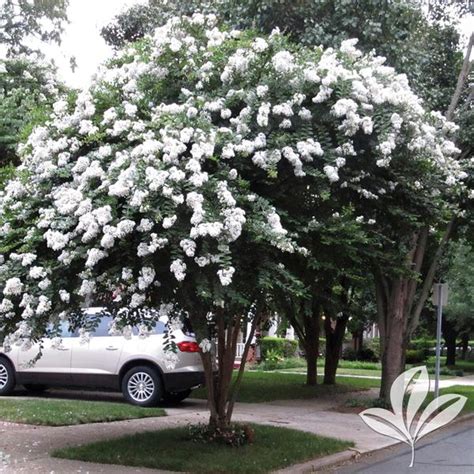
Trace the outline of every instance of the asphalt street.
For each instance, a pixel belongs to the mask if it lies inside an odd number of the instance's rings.
[[[406,473],[415,474],[421,473],[474,474],[474,419],[451,426],[434,434],[425,440],[420,440],[416,448],[415,463],[413,469],[409,467],[411,455],[409,447],[405,445],[398,445],[394,447],[385,449],[371,456],[363,456],[356,462],[335,469],[332,471],[342,474],[362,473],[367,474],[402,474]]]

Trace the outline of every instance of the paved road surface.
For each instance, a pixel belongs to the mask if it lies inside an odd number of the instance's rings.
[[[402,474],[407,473],[414,474],[423,473],[474,474],[474,419],[460,423],[434,434],[425,441],[421,440],[416,450],[415,466],[409,469],[410,457],[410,449],[404,445],[386,449],[371,456],[363,457],[357,462],[332,470],[339,474],[351,474],[355,473],[374,474]]]

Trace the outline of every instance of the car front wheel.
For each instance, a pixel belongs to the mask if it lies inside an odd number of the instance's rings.
[[[15,386],[15,377],[14,370],[9,361],[3,358],[0,358],[0,396],[5,395],[9,395],[13,390]]]
[[[132,404],[144,407],[148,407],[157,405],[162,397],[162,387],[160,377],[157,371],[152,368],[145,366],[139,366],[131,369],[126,373],[122,381],[122,392],[126,400]]]

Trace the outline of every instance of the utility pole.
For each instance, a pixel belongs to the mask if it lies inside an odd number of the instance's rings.
[[[433,303],[437,308],[437,320],[436,343],[436,354],[435,377],[435,399],[439,396],[440,365],[441,349],[442,318],[442,308],[447,304],[448,288],[447,283],[437,283],[433,285]]]

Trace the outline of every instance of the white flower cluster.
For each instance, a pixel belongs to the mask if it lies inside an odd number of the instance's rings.
[[[35,129],[22,149],[23,157],[18,176],[9,182],[0,198],[0,216],[4,216],[0,238],[23,224],[22,241],[29,252],[5,254],[0,264],[0,285],[4,298],[0,305],[0,322],[16,320],[16,338],[28,337],[31,315],[41,315],[97,291],[108,294],[136,309],[145,306],[158,287],[168,296],[198,274],[208,270],[217,283],[226,288],[238,275],[238,240],[263,242],[255,229],[261,231],[272,250],[309,252],[291,241],[271,196],[282,182],[299,184],[303,179],[314,180],[320,175],[336,189],[360,179],[359,154],[374,168],[392,166],[398,153],[410,151],[410,157],[436,167],[447,186],[456,186],[466,177],[461,164],[454,157],[458,150],[444,135],[454,128],[439,115],[427,115],[408,85],[406,77],[383,65],[383,59],[360,54],[354,40],[345,41],[340,48],[321,51],[316,61],[314,52],[287,50],[278,30],[267,37],[239,41],[239,34],[218,29],[215,16],[196,14],[191,17],[174,18],[145,40],[143,49],[130,45],[99,71],[91,88],[80,93],[72,108],[63,98],[56,103],[49,123]],[[359,185],[361,197],[374,199],[391,190],[390,186],[367,189]],[[372,135],[370,153],[357,146],[358,135]],[[335,89],[344,82],[347,97],[335,97]],[[219,46],[228,41],[229,57],[224,61]],[[73,281],[77,288],[64,290],[64,281]],[[344,175],[354,164],[356,171],[349,178]],[[159,287],[165,280],[171,288]]]

